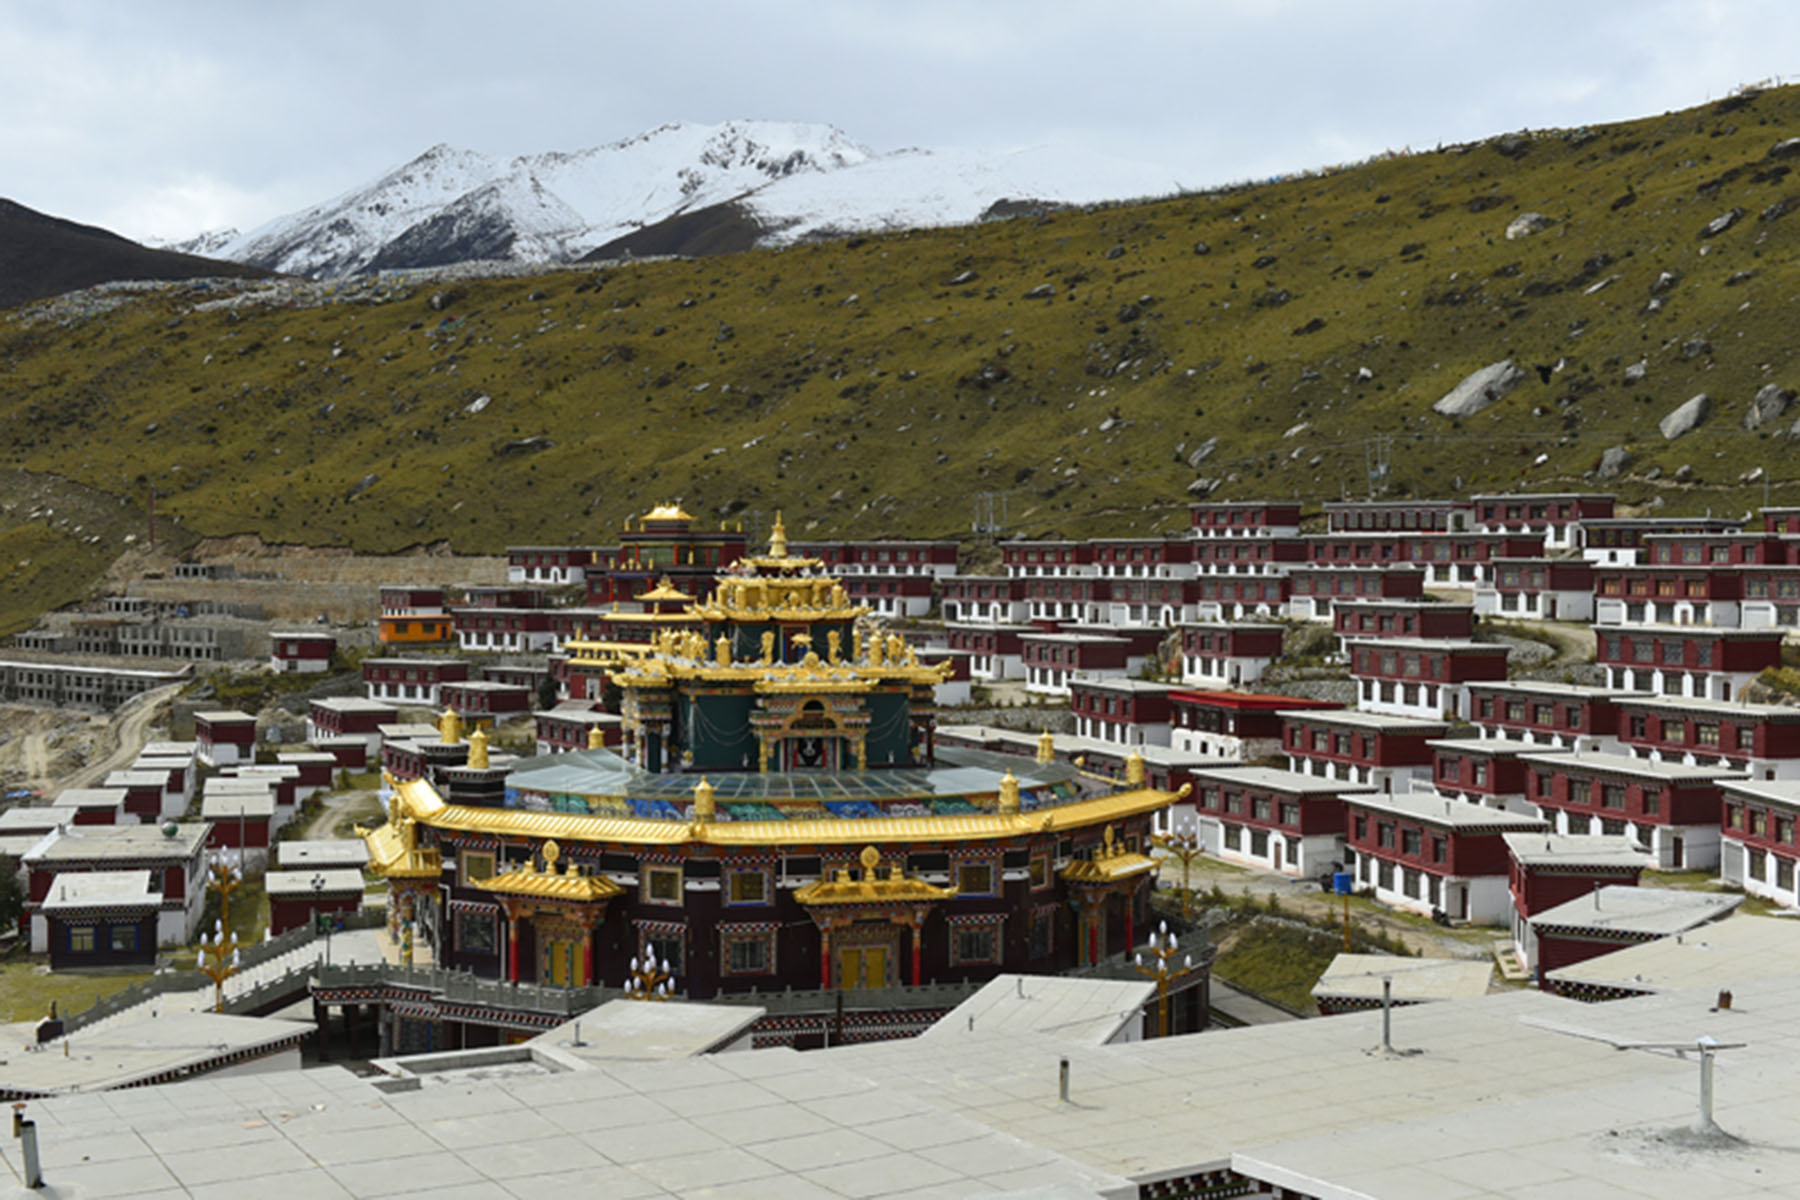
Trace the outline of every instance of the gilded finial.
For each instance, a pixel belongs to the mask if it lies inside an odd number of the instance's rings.
[[[1102,856],[1109,858],[1115,856],[1115,836],[1114,827],[1109,823],[1103,830],[1103,845]]]
[[[827,635],[828,653],[828,661],[835,666],[841,661],[841,644],[842,636],[839,630],[830,630]]]
[[[730,638],[722,633],[718,638],[715,645],[715,662],[720,667],[728,667],[732,665],[732,651]]]
[[[446,707],[438,722],[442,743],[447,745],[459,743],[462,739],[462,728],[460,719],[453,708]]]
[[[560,855],[560,847],[553,838],[545,842],[542,849],[543,870],[546,874],[555,873],[558,859]]]
[[[1037,743],[1036,761],[1043,765],[1053,762],[1055,757],[1055,748],[1053,736],[1047,728],[1042,731]]]
[[[781,511],[778,509],[770,540],[769,551],[769,557],[776,559],[786,558],[788,554],[787,537]]]
[[[1016,813],[1020,811],[1020,787],[1019,780],[1009,768],[1000,782],[998,796],[998,808],[1001,813]]]
[[[694,801],[694,822],[703,823],[711,821],[715,814],[715,788],[704,776],[693,789]]]
[[[604,733],[602,728],[598,723],[590,727],[587,738],[588,750],[598,750],[604,748]]]
[[[487,734],[478,726],[468,737],[469,751],[467,766],[472,769],[484,770],[489,768],[489,740]]]
[[[761,638],[762,665],[772,665],[774,658],[775,634],[771,631],[764,631]]]
[[[1127,756],[1125,763],[1125,780],[1128,785],[1142,787],[1146,781],[1146,760],[1140,751],[1134,748],[1131,754]]]
[[[860,853],[859,860],[865,872],[865,878],[872,879],[874,871],[880,861],[880,853],[874,846],[869,845]]]

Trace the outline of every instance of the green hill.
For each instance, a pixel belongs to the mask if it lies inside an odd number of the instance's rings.
[[[447,538],[459,550],[490,552],[514,542],[608,541],[623,517],[675,497],[698,515],[766,524],[779,506],[795,536],[956,535],[969,528],[973,492],[1006,493],[1011,529],[1034,534],[1176,531],[1195,495],[1321,498],[1366,494],[1373,438],[1391,439],[1389,494],[1444,495],[1493,488],[1603,488],[1671,512],[1740,510],[1763,501],[1764,485],[1740,477],[1765,467],[1776,503],[1800,503],[1788,430],[1800,408],[1749,432],[1743,417],[1760,387],[1800,385],[1791,326],[1800,278],[1787,131],[1800,127],[1800,89],[1786,88],[1613,127],[1528,133],[1223,193],[700,259],[411,286],[300,288],[302,304],[193,308],[238,284],[155,293],[90,318],[0,323],[0,440],[16,465],[141,502],[150,484],[189,536],[254,532],[270,542],[348,544],[377,553]],[[1524,372],[1517,389],[1473,416],[1445,418],[1431,405],[1471,372],[1505,359]],[[1668,411],[1704,391],[1712,415],[1673,443],[1656,428]],[[1617,444],[1634,457],[1618,478],[1595,480],[1602,453]],[[1508,239],[1507,227],[1526,212],[1548,218],[1541,231]]]

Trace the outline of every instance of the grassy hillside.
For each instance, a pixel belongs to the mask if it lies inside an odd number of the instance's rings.
[[[742,517],[763,528],[779,506],[795,535],[955,535],[969,527],[974,491],[1007,493],[1012,528],[1034,534],[1178,530],[1197,475],[1219,482],[1214,497],[1277,496],[1317,500],[1364,492],[1371,437],[1392,437],[1391,495],[1516,487],[1603,487],[1672,512],[1742,510],[1764,497],[1739,476],[1766,467],[1776,502],[1800,503],[1800,483],[1785,434],[1800,408],[1754,433],[1741,420],[1758,387],[1800,385],[1792,328],[1800,186],[1773,147],[1800,123],[1800,89],[1781,89],[1619,126],[1520,135],[1229,193],[728,256],[439,285],[456,295],[435,309],[432,285],[387,290],[382,301],[192,311],[193,295],[156,295],[84,321],[0,324],[0,441],[16,465],[140,500],[152,483],[190,533],[391,550],[440,538],[477,553],[513,543],[607,540],[622,518],[673,497],[704,517]],[[1528,376],[1505,400],[1460,421],[1432,413],[1431,404],[1473,370],[1510,357]],[[1699,391],[1713,397],[1712,417],[1677,442],[1664,442],[1656,421]],[[1625,475],[1602,484],[1591,478],[1603,451],[1617,444],[1636,456]],[[1525,211],[1551,218],[1542,232],[1509,241],[1506,226]],[[1714,236],[1704,227],[1734,208],[1743,216]],[[1195,468],[1188,458],[1214,437],[1217,447]]]

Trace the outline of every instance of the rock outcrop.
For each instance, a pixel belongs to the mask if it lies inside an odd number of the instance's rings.
[[[1527,378],[1526,373],[1510,360],[1503,360],[1473,372],[1433,405],[1433,411],[1448,417],[1463,417],[1477,413],[1502,399]]]
[[[1665,416],[1659,423],[1659,429],[1666,440],[1674,440],[1686,434],[1703,422],[1711,411],[1711,399],[1706,393],[1700,393],[1691,398]]]

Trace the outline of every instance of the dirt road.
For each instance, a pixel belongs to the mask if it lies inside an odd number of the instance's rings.
[[[166,712],[168,706],[183,688],[182,683],[172,685],[141,694],[129,702],[115,723],[116,745],[107,756],[57,781],[56,791],[95,786],[110,772],[128,767],[150,739],[151,728]]]

